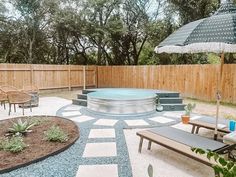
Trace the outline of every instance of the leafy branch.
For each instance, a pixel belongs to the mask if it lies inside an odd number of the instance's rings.
[[[216,165],[213,165],[213,167],[216,177],[235,177],[236,175],[236,163],[232,162],[234,161],[227,160],[216,153],[211,151],[207,151],[197,148],[192,148],[192,151],[196,153],[196,154],[205,155],[210,160],[214,160],[216,163]]]

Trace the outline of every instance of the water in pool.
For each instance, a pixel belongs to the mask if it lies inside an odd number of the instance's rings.
[[[88,94],[88,96],[103,99],[125,100],[132,100],[137,99],[152,98],[156,96],[156,94],[152,91],[141,90],[135,89],[107,89],[103,90],[94,92]]]

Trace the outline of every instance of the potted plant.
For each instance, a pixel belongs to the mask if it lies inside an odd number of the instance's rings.
[[[162,112],[164,108],[163,107],[160,102],[160,99],[158,95],[156,95],[156,101],[155,99],[156,105],[156,109],[158,112]]]
[[[195,107],[196,107],[196,104],[195,103],[193,104],[190,103],[186,105],[184,109],[185,109],[185,114],[181,116],[182,120],[183,125],[184,124],[188,124],[188,123],[190,119],[190,115]]]
[[[231,115],[229,114],[230,115],[225,115],[224,117],[229,120],[229,130],[232,132],[236,130],[236,116]]]

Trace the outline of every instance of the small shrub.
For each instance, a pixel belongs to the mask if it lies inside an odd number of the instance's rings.
[[[66,142],[68,139],[68,135],[62,130],[61,129],[59,126],[54,126],[50,127],[45,133],[44,131],[45,139],[45,140],[55,142]]]
[[[4,149],[4,139],[0,139],[0,151]]]
[[[13,126],[8,129],[10,134],[12,134],[18,136],[25,134],[32,131],[32,130],[29,129],[35,125],[33,124],[28,121],[27,120],[23,121],[20,119],[19,118],[17,122],[13,122],[12,125]]]
[[[0,150],[8,151],[13,153],[17,153],[22,151],[23,149],[27,147],[27,145],[23,142],[23,138],[18,136],[15,137],[10,138],[6,138],[6,139],[0,141]]]
[[[48,122],[48,120],[46,120],[40,117],[35,117],[30,119],[30,124],[33,124],[35,126],[41,125],[42,124]]]

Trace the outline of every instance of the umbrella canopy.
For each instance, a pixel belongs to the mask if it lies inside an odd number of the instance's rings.
[[[228,1],[222,3],[219,9],[215,14],[210,17],[206,18],[196,21],[190,23],[182,27],[178,30],[168,37],[155,48],[156,53],[164,53],[162,52],[171,53],[192,53],[209,52],[220,53],[225,52],[229,53],[236,52],[236,7],[230,0],[226,0]]]
[[[221,65],[219,73],[219,81],[217,87],[217,105],[216,118],[215,135],[215,139],[217,139],[218,129],[218,123],[220,100],[221,100],[220,89],[222,78],[224,59],[224,53],[236,53],[236,7],[231,0],[222,0],[221,6],[215,14],[210,17],[206,18],[196,21],[190,23],[182,27],[178,30],[168,37],[155,48],[156,53],[198,53],[207,52],[222,53],[221,58]]]

